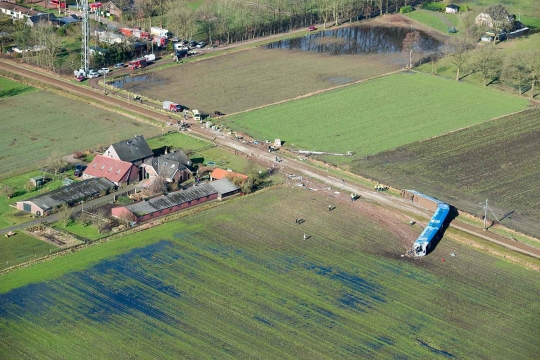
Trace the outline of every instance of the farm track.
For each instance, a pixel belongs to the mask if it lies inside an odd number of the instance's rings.
[[[18,64],[14,65],[0,59],[0,69],[25,77],[37,80],[56,87],[64,91],[88,97],[99,102],[117,107],[145,117],[164,122],[171,121],[170,117],[161,113],[157,110],[152,110],[112,96],[108,96],[95,90],[82,87],[57,77],[32,70]],[[400,199],[394,198],[346,184],[340,180],[295,159],[284,159],[278,164],[282,172],[289,173],[296,173],[300,172],[305,175],[344,191],[357,193],[364,198],[389,206],[395,210],[410,212],[428,219],[431,215],[415,206]],[[242,144],[221,134],[213,133],[199,129],[197,124],[192,124],[191,132],[201,137],[212,140],[216,144],[238,151],[260,160],[273,163],[275,158],[275,154],[270,154],[260,148],[253,146]],[[449,226],[456,229],[503,246],[509,249],[540,259],[540,250],[495,234],[489,233],[458,221],[453,221]]]

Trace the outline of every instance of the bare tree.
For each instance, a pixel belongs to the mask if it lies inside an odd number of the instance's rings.
[[[402,50],[408,53],[409,57],[408,68],[411,69],[413,65],[413,52],[418,50],[420,48],[420,44],[421,38],[419,32],[415,31],[408,33],[403,41],[402,48]]]
[[[166,193],[167,189],[167,183],[165,177],[162,175],[158,175],[151,184],[146,190],[146,194],[145,195],[149,196]]]
[[[502,75],[505,80],[510,81],[518,86],[518,94],[522,97],[522,87],[524,80],[526,80],[528,75],[527,68],[526,64],[524,60],[524,53],[514,53],[505,58]]]
[[[449,57],[451,63],[457,67],[456,77],[456,81],[460,81],[460,71],[466,64],[469,60],[470,56],[469,51],[472,47],[472,45],[470,41],[464,37],[460,36],[453,37],[447,42],[446,42],[444,51]]]
[[[540,51],[535,50],[533,51],[529,51],[525,53],[523,58],[527,72],[527,76],[531,84],[530,95],[529,95],[531,99],[534,98],[535,88],[536,82],[540,81]]]
[[[64,227],[66,227],[72,217],[73,213],[73,209],[66,204],[64,204],[59,207],[57,212],[59,220],[63,223]]]
[[[45,166],[48,170],[53,171],[55,175],[65,167],[67,163],[66,162],[61,155],[57,153],[53,153],[47,158],[45,162]]]
[[[479,50],[477,58],[476,58],[473,66],[475,71],[477,71],[482,75],[484,87],[485,86],[489,85],[492,81],[500,76],[502,70],[502,66],[503,60],[502,56],[496,53],[495,45],[489,44],[484,46]]]
[[[1,189],[1,193],[2,195],[7,197],[7,199],[11,199],[16,192],[16,189],[13,187],[7,185],[3,185]]]

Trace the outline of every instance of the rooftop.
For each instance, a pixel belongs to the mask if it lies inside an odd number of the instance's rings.
[[[44,210],[52,209],[65,203],[70,204],[75,203],[88,197],[97,195],[102,191],[108,190],[116,186],[111,182],[104,178],[91,178],[93,179],[84,180],[79,182],[75,182],[68,186],[63,187],[39,196],[25,200],[24,202],[31,202],[38,206]]]
[[[227,193],[236,191],[240,189],[239,187],[235,185],[230,181],[226,178],[225,178],[218,180],[209,182],[208,184],[218,192],[218,194],[225,194]]]
[[[84,171],[84,174],[90,175],[96,177],[102,177],[106,178],[111,181],[119,183],[120,181],[133,165],[131,163],[107,157],[101,155],[97,155]]]
[[[135,136],[134,138],[116,143],[112,145],[118,156],[122,161],[132,162],[153,156],[153,153],[146,140],[143,136]]]
[[[155,197],[148,200],[124,206],[136,216],[142,216],[166,209],[208,196],[218,193],[214,189],[214,188],[207,184],[199,184],[198,186],[194,186],[187,189]]]
[[[243,181],[247,180],[248,176],[246,175],[230,171],[219,168],[217,168],[210,174],[211,178],[219,180],[219,179],[228,178],[238,178],[236,177],[243,179]]]

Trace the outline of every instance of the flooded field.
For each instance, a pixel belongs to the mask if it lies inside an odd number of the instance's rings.
[[[352,55],[377,54],[401,52],[403,42],[406,36],[411,30],[407,28],[397,27],[373,26],[356,26],[318,32],[304,37],[282,40],[266,45],[266,49],[279,49],[309,51],[338,55]],[[421,42],[420,46],[422,51],[427,52],[437,51],[441,47],[441,42],[422,31],[414,30],[420,32]]]

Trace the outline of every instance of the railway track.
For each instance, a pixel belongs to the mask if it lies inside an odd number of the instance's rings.
[[[165,123],[171,121],[170,117],[162,113],[158,109],[154,110],[117,98],[113,95],[109,96],[95,89],[80,86],[58,77],[33,70],[18,64],[12,64],[4,60],[0,60],[0,69],[24,77],[37,80],[65,91],[92,99],[101,103],[126,110],[132,113],[136,114]],[[429,219],[430,214],[404,201],[363,189],[345,183],[322,171],[295,159],[284,159],[278,164],[283,171],[298,172],[345,191],[353,192],[363,197],[391,207],[395,210],[413,213]],[[450,223],[450,227],[506,247],[512,250],[540,259],[540,249],[529,246],[499,235],[490,233],[458,221]],[[270,154],[262,149],[248,144],[243,144],[231,139],[199,128],[195,125],[190,128],[191,132],[199,136],[210,140],[217,144],[234,150],[267,162],[274,162],[275,154]]]

